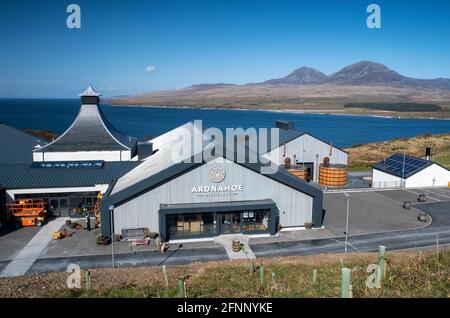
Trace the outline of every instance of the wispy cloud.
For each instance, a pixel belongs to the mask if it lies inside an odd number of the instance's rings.
[[[156,67],[152,65],[150,65],[146,67],[145,71],[149,73],[151,73],[155,71],[156,69]]]

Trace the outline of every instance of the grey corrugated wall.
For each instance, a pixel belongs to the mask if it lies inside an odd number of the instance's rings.
[[[114,211],[115,225],[115,232],[120,233],[123,228],[149,227],[151,231],[159,231],[159,221],[158,212],[160,203],[169,204],[206,202],[235,201],[272,199],[276,203],[280,213],[280,223],[284,226],[303,226],[305,222],[312,220],[313,201],[312,197],[280,183],[274,180],[229,161],[225,163],[217,163],[223,159],[219,158],[212,163],[206,164],[135,198],[116,207]],[[215,185],[221,185],[242,184],[245,190],[229,196],[215,196],[211,197],[199,196],[191,191],[193,186]],[[216,184],[209,179],[209,172],[211,168],[218,165],[224,167],[226,172],[226,180]]]

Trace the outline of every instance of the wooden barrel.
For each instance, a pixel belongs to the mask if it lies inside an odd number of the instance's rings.
[[[306,180],[308,174],[306,170],[295,168],[293,169],[288,169],[288,173],[289,172],[294,175],[301,179]]]
[[[336,165],[328,164],[330,165],[321,164],[319,170],[319,184],[326,186],[332,186],[341,187],[347,185],[348,181],[348,169],[346,165],[340,165],[334,164]]]
[[[241,245],[239,240],[233,240],[232,244],[232,248],[233,252],[239,252],[241,249]]]

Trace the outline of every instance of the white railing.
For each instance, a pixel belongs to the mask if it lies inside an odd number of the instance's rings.
[[[388,181],[372,182],[372,188],[401,188],[405,186],[405,181],[403,180],[399,181]]]

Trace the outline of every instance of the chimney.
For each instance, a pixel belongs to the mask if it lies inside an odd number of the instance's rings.
[[[151,142],[138,142],[137,146],[138,160],[142,160],[152,155],[153,153],[153,146]]]
[[[426,147],[426,160],[429,160],[427,161],[431,160],[431,147]]]
[[[275,123],[275,127],[280,129],[287,130],[293,130],[294,128],[294,122],[290,121],[289,122],[285,121],[277,120]]]

